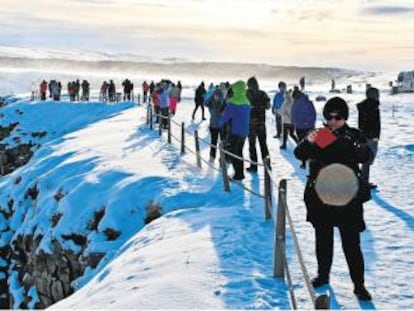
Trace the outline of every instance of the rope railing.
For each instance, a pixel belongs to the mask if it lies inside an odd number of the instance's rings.
[[[171,143],[171,138],[178,142],[181,142],[181,153],[184,154],[186,150],[196,156],[197,166],[201,168],[203,163],[219,172],[221,172],[225,191],[230,192],[230,181],[235,181],[227,175],[227,163],[226,156],[228,156],[263,168],[264,178],[264,195],[249,188],[242,183],[236,182],[243,189],[259,197],[264,199],[265,211],[265,219],[272,219],[272,197],[271,193],[272,183],[278,193],[278,200],[275,231],[274,260],[274,269],[273,273],[275,278],[284,278],[286,274],[287,281],[293,309],[298,309],[291,277],[285,251],[286,246],[285,242],[286,236],[286,218],[287,218],[297,256],[304,278],[306,286],[315,309],[329,309],[329,297],[327,294],[317,295],[312,285],[302,256],[293,222],[288,209],[286,197],[287,182],[286,179],[282,179],[279,184],[273,179],[269,155],[263,159],[263,163],[252,161],[239,156],[229,151],[224,148],[224,142],[220,141],[219,145],[214,145],[198,135],[198,131],[191,132],[185,128],[184,122],[179,123],[171,119],[169,115],[165,116],[152,113],[151,105],[148,105],[147,122],[152,130],[152,117],[156,115],[159,119],[159,135],[162,136],[162,118],[167,119],[168,143]],[[200,151],[200,141],[210,147],[219,151],[219,158],[220,168],[215,167],[213,163],[203,158]],[[195,150],[189,147],[185,143],[185,134],[194,136]],[[174,136],[171,132],[171,124],[181,126],[181,138]]]
[[[277,215],[277,221],[275,233],[274,275],[274,277],[284,278],[285,271],[288,271],[288,266],[285,251],[285,240],[286,220],[287,218],[290,229],[295,250],[305,282],[308,291],[315,309],[329,309],[329,297],[327,294],[317,295],[312,285],[309,275],[307,271],[294,226],[287,204],[287,183],[286,179],[281,179],[279,187],[279,199]],[[288,283],[291,283],[290,276],[288,276]],[[292,287],[292,283],[287,286]],[[294,295],[290,297],[294,300]]]

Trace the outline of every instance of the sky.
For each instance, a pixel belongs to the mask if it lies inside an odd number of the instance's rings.
[[[11,54],[9,48],[22,48],[25,54],[30,56],[33,49],[51,49],[72,51],[80,57],[102,55],[113,57],[129,57],[155,60],[166,59],[262,63],[282,65],[337,67],[376,70],[408,70],[414,60],[412,36],[414,32],[414,1],[368,0],[293,0],[289,1],[273,0],[241,1],[219,0],[150,0],[36,0],[28,2],[1,0],[0,18],[0,54]],[[15,54],[22,52],[14,49]]]
[[[22,142],[33,138],[28,133],[44,129],[49,134],[39,140],[42,146],[27,165],[0,179],[0,206],[6,208],[11,199],[15,201],[15,215],[9,224],[0,216],[0,244],[12,240],[14,232],[44,235],[37,251],[52,251],[51,240],[56,239],[67,249],[86,255],[93,252],[107,253],[96,269],[87,269],[84,275],[73,283],[78,290],[75,294],[55,305],[55,309],[188,309],[291,309],[286,283],[273,277],[274,220],[264,220],[264,200],[244,190],[237,184],[231,183],[231,193],[224,192],[220,173],[204,164],[199,170],[194,154],[189,151],[181,155],[179,142],[169,145],[165,134],[160,138],[156,130],[150,130],[145,122],[146,108],[126,101],[117,105],[100,103],[93,91],[91,103],[69,103],[65,94],[62,102],[32,102],[23,95],[11,97],[8,105],[1,108],[3,126],[15,121],[20,121],[13,135],[21,136]],[[330,286],[319,289],[318,293],[330,292],[332,309],[411,309],[414,304],[412,281],[414,277],[414,206],[413,201],[414,177],[414,148],[412,120],[414,113],[411,94],[389,95],[388,89],[381,87],[381,103],[382,129],[379,151],[371,172],[371,181],[378,184],[378,190],[363,208],[367,229],[361,236],[362,249],[365,257],[366,285],[374,297],[371,303],[360,303],[355,299],[337,231],[335,238],[335,251]],[[299,167],[300,163],[292,154],[294,144],[290,140],[286,151],[279,150],[279,141],[273,138],[275,127],[273,116],[267,113],[268,144],[272,161],[272,177],[276,184],[282,178],[288,178],[287,200],[309,275],[314,276],[316,271],[313,228],[305,219],[303,193],[307,172]],[[182,99],[173,120],[179,124],[185,122],[187,147],[194,149],[193,132],[198,129],[200,139],[209,141],[208,121],[201,121],[200,110],[191,123],[194,89],[185,83]],[[293,248],[291,233],[287,231],[287,255],[299,309],[312,309]],[[317,127],[322,125],[321,111],[323,103],[314,100],[317,95],[332,96],[328,92],[330,82],[319,82],[306,87],[306,91],[317,106]],[[350,106],[349,124],[355,127],[357,118],[356,103],[364,98],[364,84],[354,86],[354,94],[341,94]],[[143,219],[147,203],[151,201],[161,204],[163,216],[144,227]],[[247,173],[242,184],[262,194],[263,173],[260,169],[257,175]],[[75,232],[87,235],[88,244],[84,250],[61,237]],[[91,215],[105,207],[105,214],[95,231],[87,228]],[[16,303],[24,298],[13,274],[9,281]],[[36,201],[24,197],[25,189],[38,184],[39,195]],[[122,232],[118,239],[107,241],[103,232],[106,228],[114,228]],[[200,143],[202,159],[209,159],[209,148],[204,142]],[[55,213],[63,213],[59,222],[51,229],[50,218]],[[65,195],[58,203],[52,198],[59,191]],[[389,80],[377,80],[374,85],[386,85]],[[36,291],[32,288],[32,304],[37,300]],[[12,136],[2,143],[15,144]],[[336,85],[352,83],[352,77]],[[247,142],[243,154],[248,155]],[[178,126],[172,133],[181,133]],[[264,89],[274,96],[267,85]],[[15,182],[18,176],[22,177],[20,183]]]

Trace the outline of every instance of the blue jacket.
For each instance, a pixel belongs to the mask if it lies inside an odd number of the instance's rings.
[[[160,107],[163,108],[168,108],[169,106],[169,94],[171,89],[170,85],[168,88],[160,88],[158,91],[160,102]]]
[[[276,93],[273,99],[273,101],[272,112],[274,113],[278,112],[282,105],[284,101],[284,93],[280,91]]]
[[[231,125],[231,134],[243,137],[247,137],[249,135],[250,113],[250,107],[248,104],[244,105],[237,105],[231,102],[228,102],[222,115],[219,123],[219,127],[222,128],[224,124],[231,120],[232,120]]]
[[[302,94],[297,98],[295,99],[291,110],[291,121],[295,128],[300,129],[311,129],[315,128],[316,112],[313,103],[309,99],[307,95]]]
[[[230,130],[232,135],[235,135],[246,138],[249,134],[250,114],[250,103],[248,98],[246,94],[246,82],[240,80],[231,85],[232,95],[228,102],[222,115],[219,122],[219,128],[222,128],[224,124],[231,120],[231,128]]]
[[[223,110],[224,102],[224,100],[221,89],[217,89],[214,94],[206,103],[205,105],[208,107],[210,115],[210,127],[213,128],[220,128],[219,125],[220,117]]]

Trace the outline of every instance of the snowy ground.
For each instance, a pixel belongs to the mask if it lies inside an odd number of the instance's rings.
[[[126,236],[142,224],[142,209],[150,199],[162,204],[165,215],[131,236],[123,245],[103,241],[101,236],[91,236],[91,250],[111,250],[112,254],[94,270],[89,270],[77,285],[88,283],[70,297],[53,306],[58,309],[266,309],[271,308],[286,309],[291,307],[286,284],[282,280],[273,278],[274,221],[265,221],[263,200],[243,190],[236,184],[232,184],[230,193],[224,193],[220,174],[204,164],[201,170],[197,168],[194,154],[188,152],[181,157],[179,143],[168,144],[165,135],[160,139],[156,131],[151,131],[145,123],[145,106],[136,106],[97,122],[90,120],[90,124],[45,145],[27,166],[2,179],[0,185],[6,194],[11,183],[20,174],[33,181],[36,177],[41,187],[52,196],[60,186],[67,192],[60,207],[45,205],[52,209],[79,206],[61,222],[52,235],[57,235],[78,227],[83,214],[90,214],[104,202],[108,204],[105,222],[123,229]],[[338,236],[336,236],[334,261],[331,277],[331,286],[322,290],[330,290],[332,309],[410,309],[414,304],[414,292],[411,286],[414,275],[414,205],[412,191],[414,184],[414,129],[411,124],[414,114],[413,95],[388,96],[384,90],[381,101],[382,131],[379,153],[372,169],[372,181],[379,184],[379,190],[365,206],[367,229],[361,236],[366,268],[366,284],[375,299],[368,303],[359,303],[352,293],[352,286]],[[278,150],[279,142],[273,138],[274,130],[273,116],[268,113],[268,143],[271,154],[274,180],[288,179],[288,201],[308,270],[312,276],[316,269],[312,226],[305,222],[305,211],[302,196],[306,174],[292,154],[293,144],[285,151]],[[299,309],[312,308],[294,252],[289,231],[287,237],[287,253]],[[196,121],[191,122],[192,90],[188,89],[174,119],[179,123],[184,120],[188,133],[198,129],[200,137],[208,140],[208,122],[200,122],[201,112],[197,112]],[[356,125],[356,103],[363,99],[363,92],[357,89],[353,95],[343,95],[349,102],[351,113],[349,124]],[[262,192],[263,174],[247,175],[242,183],[258,192]],[[309,92],[311,97],[326,93],[328,85],[313,85]],[[131,209],[130,217],[117,217],[118,209]],[[24,101],[14,103],[23,111],[31,106]],[[208,160],[208,147],[202,143],[202,156]],[[99,108],[91,107],[85,117],[93,116]],[[187,135],[187,144],[193,148],[192,137]],[[319,113],[323,103],[316,103]],[[247,142],[244,154],[248,157]],[[64,120],[64,114],[55,117]],[[179,136],[179,127],[174,131]],[[76,103],[72,109],[78,111]]]

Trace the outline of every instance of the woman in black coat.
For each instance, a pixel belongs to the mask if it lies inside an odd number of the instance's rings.
[[[329,283],[329,277],[333,256],[333,228],[338,226],[341,236],[342,246],[354,285],[354,292],[360,300],[371,300],[371,296],[364,286],[364,261],[360,246],[360,232],[364,231],[365,227],[363,216],[363,202],[367,199],[362,197],[361,189],[346,205],[336,206],[323,203],[315,189],[315,185],[318,175],[322,168],[334,163],[341,164],[349,168],[358,176],[360,175],[358,165],[366,161],[371,156],[365,140],[358,129],[350,128],[346,123],[349,112],[346,102],[341,97],[334,97],[327,102],[323,110],[323,115],[327,122],[328,129],[335,135],[330,144],[322,147],[318,142],[318,130],[312,131],[294,150],[295,156],[302,161],[310,160],[309,165],[309,175],[305,190],[304,198],[307,211],[307,220],[312,223],[315,229],[316,255],[318,264],[318,276],[312,280],[313,287],[318,287]]]

